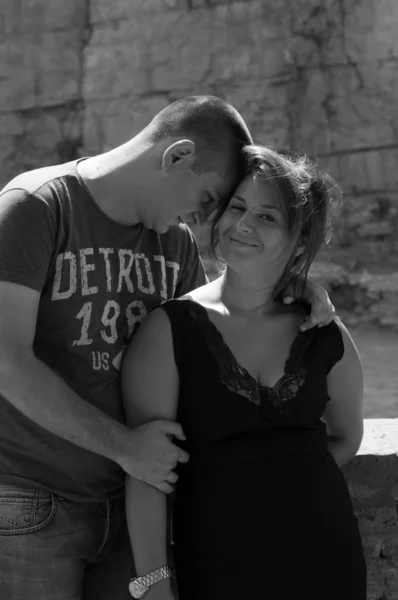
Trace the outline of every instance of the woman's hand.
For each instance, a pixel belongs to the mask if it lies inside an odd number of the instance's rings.
[[[308,278],[304,292],[301,297],[305,299],[311,306],[311,313],[306,316],[300,327],[300,331],[305,331],[317,325],[321,327],[329,324],[334,319],[336,312],[327,292],[323,286],[315,281],[314,279]],[[290,304],[296,299],[294,289],[288,287],[282,301],[286,304]]]

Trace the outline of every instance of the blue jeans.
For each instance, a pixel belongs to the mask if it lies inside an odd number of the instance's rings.
[[[86,504],[68,501],[42,489],[33,489],[0,483],[0,599],[5,600],[127,600],[131,598],[128,591],[128,581],[134,574],[133,559],[128,534],[125,514],[124,499]]]

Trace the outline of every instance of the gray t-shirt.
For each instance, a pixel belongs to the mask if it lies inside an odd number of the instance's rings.
[[[165,234],[161,235],[140,225],[129,226],[117,224],[106,216],[94,201],[77,171],[75,162],[25,173],[15,178],[0,194],[0,280],[17,283],[39,291],[41,295],[34,344],[35,355],[60,375],[78,395],[119,421],[124,419],[120,391],[119,375],[122,356],[132,334],[149,310],[167,299],[180,296],[205,283],[204,271],[193,235],[186,226],[173,227]],[[0,480],[43,486],[67,498],[79,501],[94,501],[112,498],[123,493],[124,475],[116,463],[81,448],[45,430],[27,418],[0,395]]]

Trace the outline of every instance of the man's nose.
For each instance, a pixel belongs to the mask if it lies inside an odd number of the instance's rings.
[[[207,221],[215,209],[215,208],[216,207],[208,205],[210,206],[204,205],[199,212],[201,213],[203,220],[203,222]]]
[[[198,226],[202,226],[205,222],[209,215],[205,215],[203,210],[198,210],[193,213],[194,220],[196,225]]]

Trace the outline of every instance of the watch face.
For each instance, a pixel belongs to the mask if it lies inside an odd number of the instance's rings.
[[[129,584],[129,589],[130,593],[133,598],[138,599],[143,597],[148,588],[143,584],[136,580],[132,580]]]

